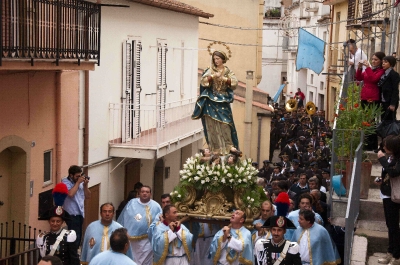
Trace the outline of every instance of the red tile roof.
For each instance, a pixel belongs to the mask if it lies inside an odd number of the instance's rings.
[[[176,0],[127,0],[129,1],[142,4],[151,6],[159,8],[187,14],[194,15],[199,17],[208,18],[215,16],[211,13],[207,13],[200,9],[190,5],[182,3]]]

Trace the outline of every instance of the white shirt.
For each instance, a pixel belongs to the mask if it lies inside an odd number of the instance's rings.
[[[357,70],[359,62],[364,62],[362,61],[368,60],[367,54],[364,52],[359,48],[358,47],[354,55],[350,53],[349,60],[350,61],[354,63],[353,66],[354,69]],[[362,70],[363,72],[366,68],[364,65],[362,68]],[[349,69],[350,71],[350,68]]]
[[[228,248],[230,248],[236,251],[236,252],[240,252],[244,250],[243,249],[242,242],[239,240],[232,237],[229,241],[227,239],[225,242],[221,242],[221,249],[222,249],[220,258],[218,262],[224,265],[237,265],[239,264],[239,260],[238,259],[234,260],[232,264],[229,263],[226,258],[227,253],[227,249]],[[226,248],[226,246],[227,244],[227,248]]]
[[[300,249],[299,250],[300,255],[302,263],[303,262],[305,262],[310,263],[309,250],[308,240],[309,236],[309,229],[306,229],[302,236],[300,241],[299,244]]]

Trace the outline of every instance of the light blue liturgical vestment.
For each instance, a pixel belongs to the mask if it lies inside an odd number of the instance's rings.
[[[89,264],[90,265],[138,265],[133,261],[129,258],[129,257],[122,253],[116,252],[110,250],[101,253],[95,256]]]
[[[149,238],[147,233],[150,226],[155,220],[158,215],[162,210],[159,204],[153,200],[146,203],[142,203],[138,197],[134,199],[130,200],[121,213],[117,221],[123,226],[127,229],[130,239],[134,260],[137,263],[141,265],[151,265],[153,262],[153,254]]]
[[[107,235],[108,238],[103,238],[103,233],[105,230],[105,226],[101,222],[101,220],[98,220],[91,223],[87,228],[84,237],[80,259],[81,261],[90,262],[93,257],[102,252],[106,251],[110,249],[110,242],[109,240],[112,232],[123,226],[114,221],[106,228],[108,230]],[[132,250],[129,248],[126,255],[133,260]],[[106,247],[104,247],[104,243],[106,243]],[[103,241],[106,240],[106,242]]]
[[[152,244],[154,259],[154,263],[152,264],[159,265],[168,263],[171,264],[188,264],[191,258],[192,248],[192,240],[193,236],[187,228],[181,223],[179,231],[174,232],[163,222],[161,222],[153,228],[153,236],[151,240]]]
[[[332,240],[327,230],[322,226],[316,223],[314,223],[312,227],[308,229],[304,229],[300,227],[296,229],[292,238],[291,241],[298,243],[300,247],[300,253],[302,261],[304,261],[305,257],[301,255],[306,252],[306,259],[311,260],[313,265],[332,264],[339,264],[341,260],[335,244]],[[310,252],[309,247],[312,247]],[[309,238],[303,238],[304,236]],[[303,248],[306,251],[302,251]],[[302,243],[305,242],[305,244]]]
[[[222,228],[214,237],[210,249],[209,256],[213,261],[214,264],[231,265],[245,264],[246,265],[252,265],[254,260],[253,253],[253,248],[251,232],[243,226],[239,229],[235,229],[231,228],[230,233],[232,237],[230,241],[223,242],[223,235],[224,233]]]
[[[291,212],[290,212],[287,218],[291,220],[296,227],[299,227],[300,225],[298,221],[299,217],[299,211],[300,211],[299,209]],[[295,231],[294,229],[287,229],[286,233],[284,237],[287,240],[291,241],[291,239]],[[315,216],[315,222],[323,226],[324,225],[322,217],[318,214],[319,213],[314,212]]]

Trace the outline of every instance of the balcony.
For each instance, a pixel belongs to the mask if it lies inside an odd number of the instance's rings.
[[[111,103],[109,108],[110,114],[110,131],[109,144],[110,156],[119,157],[125,157],[147,159],[152,159],[162,157],[185,146],[203,138],[203,128],[200,120],[192,120],[191,117],[197,97],[190,99],[158,105],[144,105],[136,106],[128,104],[115,103]]]
[[[348,5],[348,17],[347,28],[349,29],[353,28],[355,29],[363,27],[367,28],[368,27],[375,27],[380,26],[385,23],[385,18],[389,18],[389,14],[390,10],[386,9],[388,5],[387,0],[382,1],[380,0],[349,0]]]
[[[21,61],[25,62],[29,61],[31,67],[39,65],[46,61],[57,65],[68,63],[75,65],[100,63],[100,5],[78,0],[26,0],[22,1],[12,0],[2,0],[0,7],[0,63],[1,69],[6,69],[10,62],[14,63]]]

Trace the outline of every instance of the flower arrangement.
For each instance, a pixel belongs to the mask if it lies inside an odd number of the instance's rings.
[[[173,202],[182,201],[186,196],[186,191],[185,186],[191,186],[199,191],[208,191],[214,193],[220,192],[225,188],[229,188],[233,190],[238,190],[240,189],[244,191],[241,198],[244,204],[247,208],[260,207],[262,200],[264,199],[258,189],[257,180],[258,170],[252,166],[252,159],[244,159],[232,165],[226,164],[215,164],[201,163],[201,154],[196,154],[195,156],[187,159],[180,173],[180,181],[179,185],[175,187],[171,194]]]
[[[357,147],[360,141],[360,130],[364,131],[364,136],[368,136],[374,134],[376,130],[377,121],[382,112],[379,104],[369,104],[365,106],[361,106],[361,99],[360,97],[361,87],[357,81],[350,83],[347,91],[348,97],[339,99],[338,105],[339,112],[334,115],[336,120],[336,129],[346,129],[346,131],[339,131],[339,139],[344,139],[335,150],[338,156],[347,157],[353,156],[353,152]]]

